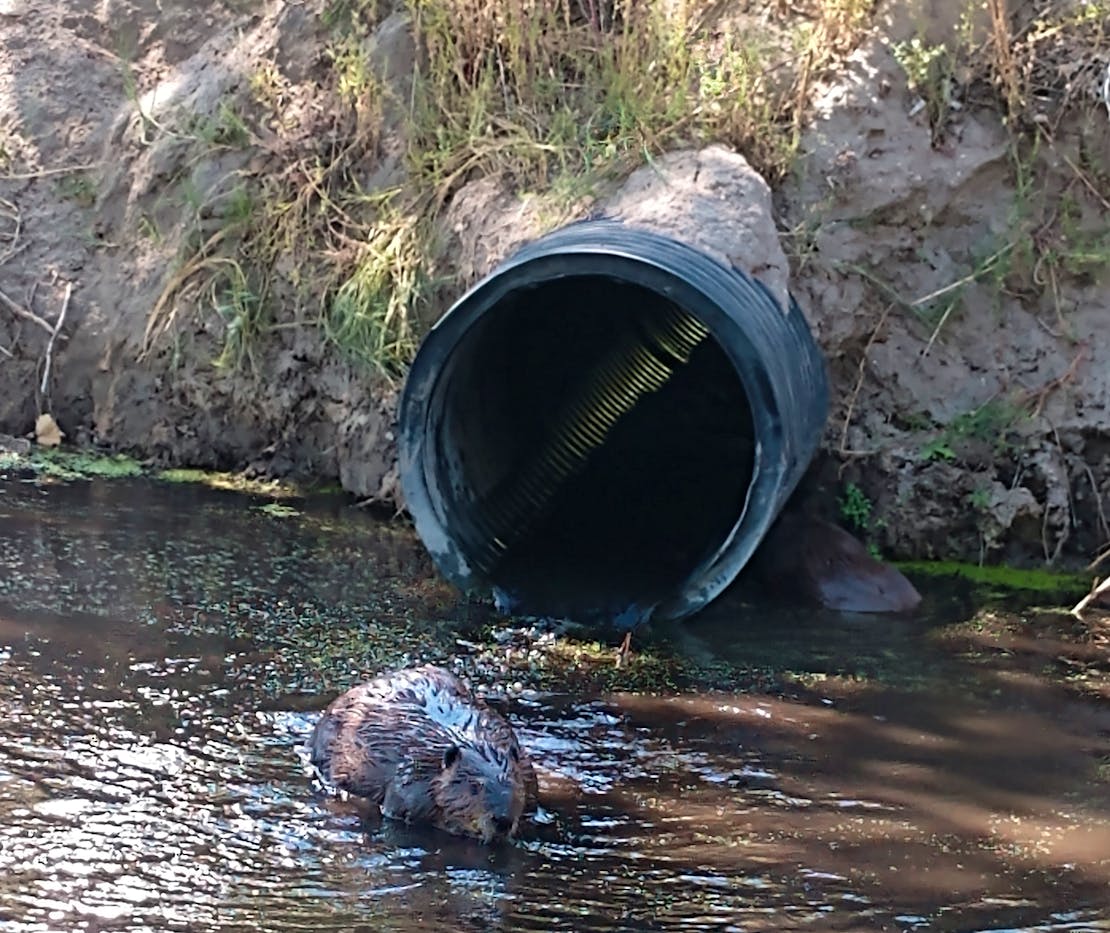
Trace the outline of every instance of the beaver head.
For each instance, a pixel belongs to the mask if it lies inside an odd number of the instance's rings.
[[[434,781],[434,795],[439,808],[439,822],[442,828],[452,833],[479,838],[485,842],[514,835],[526,804],[526,782],[519,749],[515,742],[504,748],[481,744],[449,744],[443,752],[440,772]]]

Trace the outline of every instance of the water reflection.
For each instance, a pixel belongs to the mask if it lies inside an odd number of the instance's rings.
[[[925,651],[913,623],[874,626],[850,619],[772,620],[737,631],[735,618],[702,620],[683,630],[687,651],[736,654],[769,665],[795,648],[829,671],[879,671],[881,688],[839,692],[831,682],[770,696],[524,696],[509,709],[543,769],[544,817],[514,846],[495,848],[389,824],[367,825],[356,807],[313,794],[296,751],[335,688],[311,680],[310,644],[282,641],[289,618],[331,612],[319,638],[366,617],[403,622],[416,638],[432,638],[451,611],[417,589],[430,570],[411,536],[328,508],[303,521],[277,522],[244,508],[242,499],[137,483],[39,489],[0,485],[0,913],[4,930],[602,930],[1110,930],[1110,801],[1096,764],[1110,754],[1107,710],[1042,688],[1006,686]],[[374,664],[352,646],[349,681]]]

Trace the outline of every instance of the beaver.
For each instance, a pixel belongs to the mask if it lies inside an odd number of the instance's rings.
[[[508,721],[477,698],[459,678],[443,668],[429,665],[385,674],[353,688],[333,701],[321,716],[309,741],[311,761],[327,785],[373,802],[385,817],[412,823],[430,824],[455,835],[479,838],[485,843],[515,835],[523,813],[536,807],[537,781],[533,767]]]

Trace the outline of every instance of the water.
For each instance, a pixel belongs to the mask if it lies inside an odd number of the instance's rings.
[[[296,754],[319,710],[343,687],[403,657],[456,648],[456,629],[472,639],[487,610],[459,604],[439,585],[412,534],[332,502],[290,519],[264,514],[246,497],[135,481],[47,486],[0,481],[0,929],[13,931],[270,930],[691,930],[1110,930],[1110,708],[1012,660],[984,664],[936,646],[937,615],[902,621],[789,613],[756,615],[728,600],[667,636],[688,656],[771,671],[778,689],[710,694],[523,693],[506,707],[541,768],[541,817],[514,845],[491,849],[428,831],[364,823],[354,806],[314,795]],[[936,595],[940,610],[961,607]]]

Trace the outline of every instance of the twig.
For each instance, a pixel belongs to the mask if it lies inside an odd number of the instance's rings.
[[[97,162],[88,163],[69,166],[62,166],[41,169],[29,172],[15,173],[7,173],[0,175],[0,180],[29,180],[61,174],[67,174],[90,170],[99,167],[101,163]]]
[[[51,368],[54,343],[64,323],[68,309],[72,292],[72,282],[67,282],[60,314],[51,334],[46,350],[44,367],[40,390],[40,394],[45,397]]]
[[[1110,575],[1098,583],[1092,585],[1091,591],[1076,604],[1071,611],[1072,614],[1078,617],[1087,607],[1104,593],[1110,592]]]
[[[4,346],[0,345],[0,353],[10,359],[14,359],[14,354]]]
[[[1110,557],[1110,542],[1102,549],[1085,569],[1089,571],[1094,569],[1105,560]]]
[[[910,302],[910,307],[917,307],[968,284],[974,282],[1008,251],[1013,248],[1013,244],[1008,243],[986,259],[974,270],[961,278]]]
[[[12,313],[19,317],[23,318],[32,322],[44,330],[48,335],[53,335],[54,329],[52,325],[32,311],[24,308],[18,304],[0,289],[0,302],[4,303]]]
[[[970,273],[958,280],[912,302],[911,307],[916,307],[949,292],[975,281],[993,266],[993,264],[1012,248],[1014,244],[1009,243],[989,257],[980,265]],[[921,355],[923,357],[927,356],[957,303],[954,301],[948,305],[932,333]]]
[[[1030,417],[1036,418],[1041,415],[1049,395],[1054,391],[1073,381],[1088,349],[1086,342],[1079,346],[1078,351],[1066,370],[1061,376],[1051,379],[1038,389],[1023,389],[1023,397],[1019,404],[1027,404],[1035,399],[1036,403],[1030,411]]]
[[[890,312],[895,305],[889,302],[881,315],[866,344],[858,366],[858,377],[849,401],[842,428],[839,449],[841,455],[846,453],[847,435],[854,410],[865,376],[868,357],[871,349]]]

